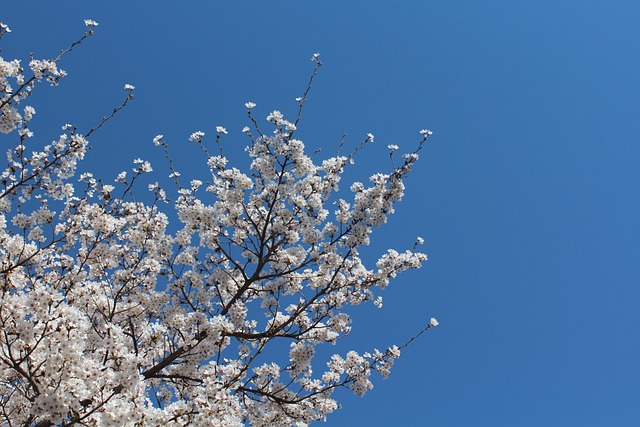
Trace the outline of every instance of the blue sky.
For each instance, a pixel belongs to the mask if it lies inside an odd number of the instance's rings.
[[[355,310],[351,345],[360,350],[403,342],[435,315],[442,324],[406,350],[389,377],[363,398],[341,394],[342,409],[328,419],[331,426],[565,426],[640,425],[638,398],[640,342],[638,319],[640,248],[640,144],[640,56],[640,3],[633,1],[384,1],[212,1],[174,2],[159,0],[152,2],[22,1],[4,2],[0,19],[14,30],[2,43],[4,58],[51,57],[84,32],[83,18],[98,20],[97,35],[66,58],[62,65],[70,74],[57,89],[42,87],[32,102],[37,108],[36,135],[51,139],[66,121],[87,129],[124,98],[123,83],[136,85],[136,101],[91,140],[94,148],[84,167],[111,178],[138,156],[151,160],[159,173],[163,173],[161,156],[150,140],[160,132],[174,148],[177,165],[184,173],[199,173],[199,152],[185,140],[195,129],[213,133],[217,124],[230,129],[228,154],[234,162],[243,165],[244,102],[257,102],[256,115],[263,118],[274,108],[292,115],[312,68],[309,57],[319,50],[325,64],[316,82],[298,134],[310,148],[333,154],[343,132],[353,147],[372,131],[377,142],[358,159],[354,179],[388,167],[387,144],[396,144],[407,151],[415,147],[423,127],[435,132],[407,186],[407,196],[387,225],[376,234],[369,255],[411,245],[416,235],[424,236],[430,260],[422,270],[400,276],[384,293],[383,311],[362,307]]]

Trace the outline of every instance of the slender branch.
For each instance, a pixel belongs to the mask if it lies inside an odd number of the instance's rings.
[[[79,45],[86,39],[94,34],[93,29],[89,29],[79,40],[75,41],[67,48],[61,51],[60,54],[52,61],[57,63],[63,56],[72,51],[75,47]],[[18,95],[27,87],[31,86],[36,80],[35,76],[33,76],[25,82],[5,100],[0,103],[0,109],[9,103],[11,103],[17,95]]]
[[[101,122],[96,126],[89,130],[89,132],[83,137],[89,138],[93,132],[99,129],[107,122],[111,119],[131,101],[134,97],[133,93],[129,92],[125,100],[117,107],[113,110],[111,114],[107,116],[102,118]]]

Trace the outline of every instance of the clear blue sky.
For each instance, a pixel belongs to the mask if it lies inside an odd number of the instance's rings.
[[[298,135],[310,146],[331,155],[344,131],[353,146],[371,131],[377,143],[361,156],[354,177],[387,167],[386,146],[391,143],[410,151],[426,126],[436,132],[408,184],[406,199],[380,233],[369,254],[410,245],[416,235],[423,235],[430,260],[422,270],[401,276],[384,293],[384,309],[356,309],[352,346],[360,350],[402,342],[434,316],[442,323],[405,351],[388,380],[382,381],[363,399],[342,394],[343,409],[328,419],[331,426],[640,426],[639,383],[640,219],[640,1],[495,0],[381,1],[159,1],[121,1],[3,2],[1,17],[14,31],[2,42],[4,58],[26,57],[29,49],[39,57],[53,56],[84,31],[83,18],[98,20],[97,35],[62,62],[70,75],[56,90],[43,87],[32,101],[38,110],[37,135],[52,140],[60,124],[72,121],[85,130],[120,101],[124,82],[136,85],[136,101],[92,140],[95,147],[84,167],[111,178],[138,156],[151,160],[162,175],[162,159],[150,140],[161,132],[174,147],[178,169],[195,173],[201,158],[185,140],[195,129],[213,133],[217,124],[229,128],[229,156],[242,165],[244,102],[255,101],[260,118],[276,107],[291,114],[311,72],[310,54],[320,51],[324,62]]]

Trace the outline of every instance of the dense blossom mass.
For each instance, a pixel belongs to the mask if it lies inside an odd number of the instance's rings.
[[[76,174],[77,164],[86,156],[89,136],[113,115],[83,135],[72,125],[64,125],[59,136],[48,144],[38,144],[29,126],[37,111],[23,103],[43,79],[55,85],[66,73],[57,67],[61,57],[91,34],[98,24],[86,19],[87,34],[53,60],[30,60],[27,72],[18,60],[0,60],[1,129],[7,164],[0,177],[0,425],[7,426],[201,426],[292,426],[323,419],[339,407],[331,392],[344,386],[361,396],[372,387],[372,372],[387,376],[402,346],[360,354],[352,350],[319,361],[318,346],[339,340],[349,333],[351,321],[345,309],[366,302],[382,305],[378,291],[400,272],[420,267],[426,256],[413,248],[404,251],[388,250],[372,268],[364,265],[358,249],[369,244],[372,230],[385,222],[405,193],[403,181],[416,162],[420,148],[431,132],[423,129],[419,148],[391,165],[390,172],[373,174],[368,183],[354,182],[345,196],[338,191],[342,175],[354,156],[339,154],[316,164],[294,136],[311,82],[321,64],[317,53],[311,58],[317,65],[304,96],[297,99],[301,112],[290,122],[277,110],[267,116],[275,131],[263,135],[252,114],[254,102],[245,103],[254,130],[245,127],[251,166],[248,174],[230,166],[223,154],[209,154],[205,146],[208,136],[198,130],[188,138],[205,149],[210,174],[205,181],[194,180],[184,186],[170,160],[173,193],[157,183],[150,185],[151,201],[142,202],[132,198],[137,178],[152,171],[151,163],[137,158],[132,168],[107,183],[89,173]],[[171,158],[163,134],[152,141]],[[179,223],[170,225],[164,209],[175,209]],[[217,125],[214,140],[219,144],[229,131]],[[126,84],[126,99],[114,114],[133,98],[134,86]],[[2,23],[0,37],[11,31]],[[423,331],[439,324],[433,318]],[[374,140],[369,133],[360,147]],[[398,146],[390,146],[392,159]]]

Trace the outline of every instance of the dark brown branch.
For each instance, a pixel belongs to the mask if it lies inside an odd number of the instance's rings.
[[[191,345],[185,345],[178,348],[171,353],[151,368],[142,373],[145,379],[154,378],[158,374],[165,368],[173,363],[177,359],[194,348],[205,339],[207,338],[207,333],[203,331],[197,334],[194,338],[196,339],[196,343]]]

